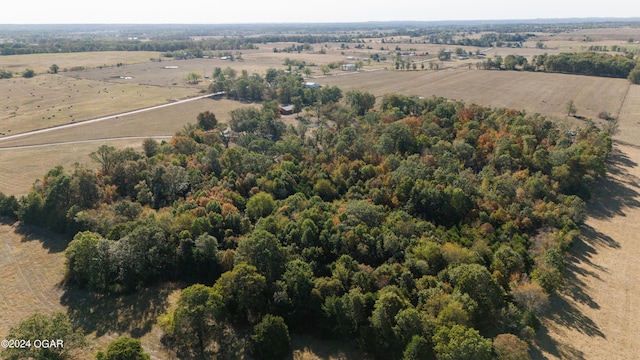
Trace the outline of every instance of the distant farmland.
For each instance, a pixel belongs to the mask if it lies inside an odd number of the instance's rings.
[[[630,83],[626,80],[572,75],[512,71],[494,71],[458,69],[449,69],[438,71],[376,71],[337,76],[329,76],[315,80],[321,84],[338,86],[345,92],[352,89],[368,90],[378,97],[391,93],[398,93],[428,97],[437,96],[493,107],[503,107],[526,111],[531,114],[539,113],[545,116],[564,119],[566,115],[565,106],[567,102],[573,100],[578,110],[578,115],[597,120],[598,112],[605,111],[617,115]]]

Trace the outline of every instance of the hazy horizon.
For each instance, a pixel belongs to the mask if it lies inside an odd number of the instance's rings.
[[[621,0],[612,0],[606,3],[582,3],[576,6],[575,2],[544,0],[537,2],[535,6],[512,6],[497,0],[488,0],[484,2],[461,0],[455,3],[426,3],[421,0],[408,0],[396,6],[390,2],[380,6],[375,3],[348,2],[337,0],[326,0],[315,4],[284,0],[261,1],[251,0],[217,3],[200,0],[185,0],[178,3],[151,4],[118,0],[114,0],[103,5],[79,0],[61,0],[54,2],[39,0],[27,0],[23,2],[12,2],[4,4],[0,19],[0,24],[10,25],[49,24],[221,24],[316,23],[343,23],[413,21],[423,22],[442,21],[502,21],[506,20],[521,21],[563,19],[631,19],[640,17],[640,7]]]

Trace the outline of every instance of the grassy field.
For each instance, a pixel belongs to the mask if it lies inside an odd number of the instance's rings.
[[[26,69],[32,69],[38,74],[47,73],[51,65],[56,64],[59,68],[59,72],[64,72],[75,67],[81,67],[88,68],[116,66],[118,64],[132,64],[145,62],[149,62],[151,58],[158,58],[162,55],[157,52],[139,51],[141,52],[129,52],[109,51],[107,52],[64,53],[56,54],[36,54],[22,55],[0,56],[0,68],[14,73],[20,74]]]
[[[488,71],[462,68],[439,71],[374,71],[341,76],[328,76],[317,80],[320,84],[335,85],[346,91],[353,89],[368,90],[378,97],[391,93],[400,93],[427,97],[432,96],[440,96],[488,106],[523,109],[532,114],[537,113],[557,119],[566,119],[565,106],[570,100],[574,101],[578,111],[577,115],[595,119],[600,111],[606,111],[614,115],[618,113],[629,84],[627,80],[568,75],[510,71]]]
[[[588,204],[588,217],[580,239],[573,247],[569,256],[566,286],[560,294],[552,299],[549,311],[543,320],[543,328],[539,333],[536,350],[540,358],[555,359],[611,359],[620,360],[634,358],[640,353],[640,324],[637,320],[640,316],[640,287],[635,279],[640,269],[638,258],[640,247],[636,234],[640,231],[640,142],[640,86],[631,86],[620,113],[620,131],[614,138],[616,142],[609,164],[609,176],[599,184],[592,200]]]
[[[0,132],[7,135],[64,124],[166,103],[198,94],[201,89],[186,87],[164,87],[135,84],[122,84],[73,78],[61,75],[40,75],[30,79],[16,78],[0,81],[0,91],[3,95],[2,107],[0,111]]]
[[[6,218],[0,218],[0,277],[2,281],[2,294],[0,301],[0,339],[5,339],[10,327],[16,324],[21,319],[35,312],[50,313],[57,311],[65,311],[65,307],[59,302],[64,293],[59,283],[63,280],[64,262],[64,256],[62,252],[66,247],[66,239],[41,230],[19,227],[15,224],[8,222]]]

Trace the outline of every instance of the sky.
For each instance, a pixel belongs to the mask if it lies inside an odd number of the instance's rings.
[[[630,0],[585,1],[565,0],[514,1],[494,0],[430,0],[379,1],[345,0],[296,1],[290,0],[190,0],[168,1],[112,0],[102,1],[78,0],[11,0],[3,2],[0,14],[0,24],[184,24],[273,23],[399,21],[482,20],[536,19],[602,17],[640,17],[640,3]]]

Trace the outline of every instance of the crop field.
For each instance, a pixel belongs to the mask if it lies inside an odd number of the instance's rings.
[[[392,58],[386,62],[366,64],[361,72],[334,70],[326,77],[319,66],[332,62],[346,62],[347,56],[366,57],[387,45],[373,39],[370,49],[341,49],[337,43],[315,44],[312,52],[273,52],[273,48],[284,48],[291,43],[261,44],[259,50],[242,51],[242,60],[203,59],[149,62],[160,54],[148,52],[121,52],[0,57],[0,68],[16,72],[32,67],[40,74],[30,80],[19,77],[1,81],[0,136],[0,192],[18,196],[26,194],[34,181],[58,163],[69,170],[77,163],[96,168],[87,155],[103,144],[140,149],[143,138],[151,137],[164,140],[195,120],[198,113],[209,110],[222,122],[229,121],[229,111],[240,106],[259,106],[222,99],[205,99],[114,119],[3,141],[6,136],[167,103],[195,96],[208,86],[209,78],[194,86],[185,84],[186,74],[193,71],[209,75],[218,67],[263,74],[267,68],[283,68],[285,58],[308,62],[312,71],[309,80],[328,86],[337,85],[345,92],[352,89],[367,90],[379,100],[386,93],[400,93],[427,97],[439,96],[487,106],[523,109],[529,114],[538,113],[570,127],[584,125],[584,121],[566,116],[566,102],[574,101],[578,115],[600,122],[596,116],[603,110],[620,119],[610,166],[611,175],[602,182],[589,205],[589,216],[580,239],[571,251],[566,287],[552,301],[532,351],[536,358],[561,359],[627,359],[640,352],[640,288],[633,279],[640,270],[640,244],[637,240],[640,207],[640,86],[630,86],[627,80],[570,75],[475,69],[476,60],[442,62],[443,70],[393,71]],[[93,352],[124,333],[140,336],[146,351],[156,359],[167,358],[160,341],[161,332],[154,319],[177,299],[177,284],[143,290],[134,296],[117,299],[99,297],[77,290],[65,292],[60,286],[64,271],[64,249],[69,239],[33,229],[20,227],[0,220],[0,275],[3,281],[0,305],[0,339],[22,318],[34,312],[66,311],[72,319],[83,325],[94,345],[82,354],[82,358],[93,358]],[[515,54],[526,56],[582,49],[591,45],[639,46],[627,39],[640,40],[640,30],[634,28],[582,30],[564,34],[546,35],[525,43],[525,48],[487,49],[487,56]],[[357,359],[357,351],[332,349],[333,344],[293,338],[293,348],[308,358]],[[446,46],[421,44],[398,44],[432,56],[414,56],[411,61],[434,61],[432,55]],[[87,70],[45,74],[53,62],[62,69],[83,65]],[[542,40],[547,49],[534,49],[537,40]],[[127,66],[114,67],[120,61]],[[317,53],[324,46],[326,54]]]

